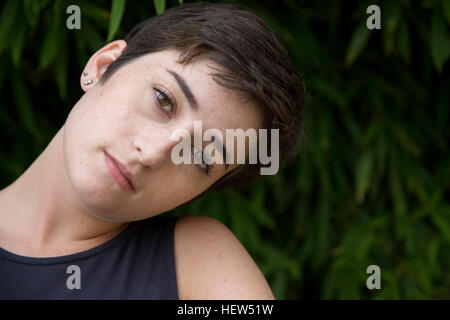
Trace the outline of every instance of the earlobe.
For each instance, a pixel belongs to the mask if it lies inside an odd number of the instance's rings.
[[[81,87],[86,93],[88,89],[96,84],[103,74],[107,69],[109,65],[119,57],[126,48],[127,44],[124,40],[116,40],[106,45],[95,53],[89,60],[86,66],[81,79]]]

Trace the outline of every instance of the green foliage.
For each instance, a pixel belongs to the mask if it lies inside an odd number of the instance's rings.
[[[160,14],[164,12],[165,11],[165,7],[166,1],[164,0],[154,0],[154,4],[156,11],[157,14]]]
[[[280,171],[278,183],[266,178],[248,188],[238,187],[207,195],[193,203],[176,208],[174,215],[199,214],[210,215],[225,223],[245,246],[265,275],[278,299],[318,298],[327,299],[423,299],[450,298],[450,229],[448,128],[449,116],[450,1],[429,0],[415,1],[360,1],[351,3],[331,1],[248,1],[238,2],[255,10],[276,30],[305,79],[307,90],[306,118],[307,134],[299,157]],[[0,16],[0,120],[1,128],[0,174],[3,186],[8,185],[22,173],[41,152],[64,122],[70,110],[82,94],[79,82],[81,73],[90,56],[110,41],[123,38],[135,24],[183,1],[126,2],[122,1],[79,1],[82,19],[80,31],[66,29],[68,0],[46,0],[26,1],[6,0],[2,6]],[[381,30],[365,29],[367,5],[378,4],[381,9]],[[366,268],[373,263],[381,267],[381,290],[368,290]]]
[[[113,0],[111,10],[111,15],[109,25],[107,41],[111,41],[116,34],[120,25],[123,14],[125,7],[125,0]]]

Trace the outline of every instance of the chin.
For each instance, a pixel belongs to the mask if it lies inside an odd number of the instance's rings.
[[[88,211],[93,213],[93,214],[107,218],[108,214],[117,210],[126,199],[119,196],[121,192],[118,187],[107,181],[107,176],[101,172],[90,167],[80,164],[81,161],[74,163],[74,166],[69,166],[67,169],[69,180],[73,193],[79,203]]]

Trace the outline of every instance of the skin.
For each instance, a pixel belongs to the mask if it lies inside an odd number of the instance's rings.
[[[22,255],[36,257],[58,256],[84,251],[107,241],[122,231],[133,221],[149,218],[170,210],[188,201],[205,190],[226,173],[237,167],[233,163],[226,169],[224,165],[215,164],[208,175],[196,164],[175,165],[171,160],[170,151],[178,141],[172,141],[169,136],[176,128],[186,128],[193,136],[194,120],[202,120],[203,131],[209,128],[218,128],[225,135],[225,128],[261,128],[262,115],[258,107],[242,94],[220,86],[210,76],[209,60],[199,59],[187,65],[177,63],[178,53],[174,51],[164,51],[145,55],[123,66],[102,86],[97,82],[108,66],[120,55],[127,45],[124,40],[116,40],[97,51],[89,60],[80,81],[84,94],[74,106],[64,124],[45,149],[26,171],[8,187],[0,191],[0,246],[6,250]],[[177,278],[181,298],[210,298],[223,294],[236,299],[236,293],[254,298],[273,298],[270,289],[252,259],[228,229],[215,219],[199,216],[180,218],[175,230]],[[210,290],[202,290],[198,283],[208,278],[217,284],[210,267],[208,272],[201,267],[202,262],[227,266],[220,259],[228,259],[229,263],[240,259],[244,271],[237,275],[232,274],[235,267],[231,266],[218,273],[218,277],[228,279],[229,291],[218,285],[216,294]],[[135,192],[128,192],[121,189],[108,172],[104,157],[104,150],[123,163],[135,177]],[[174,71],[185,79],[198,103],[198,110],[192,109],[174,78],[166,69]],[[170,104],[162,108],[157,97],[161,97],[154,89],[166,89],[176,100],[176,112],[169,114]],[[240,281],[248,281],[247,290],[236,289]],[[85,79],[92,79],[93,85],[83,85]],[[199,260],[198,249],[204,253],[203,260]],[[249,291],[262,293],[255,297]]]

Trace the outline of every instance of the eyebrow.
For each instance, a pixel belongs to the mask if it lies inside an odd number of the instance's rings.
[[[182,91],[189,103],[189,104],[193,110],[197,111],[199,107],[196,99],[186,82],[184,78],[174,71],[167,69],[165,70],[172,75],[177,82]],[[223,158],[223,162],[225,166],[225,170],[227,170],[229,166],[229,165],[226,161],[228,157],[228,153],[224,144],[223,141],[220,141],[222,147],[224,152],[220,151],[220,154],[221,152]]]
[[[193,110],[197,111],[199,107],[197,101],[190,88],[187,84],[184,78],[174,71],[166,69],[166,71],[172,75],[177,82],[180,88],[188,101],[190,106]]]

